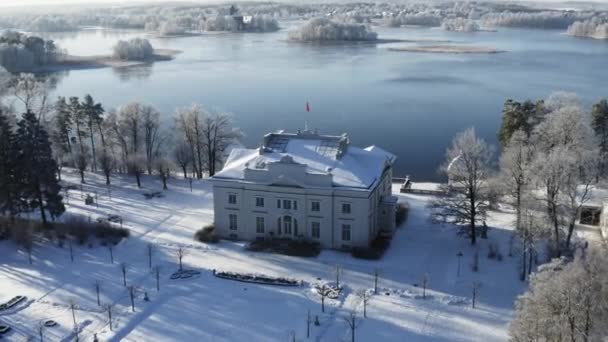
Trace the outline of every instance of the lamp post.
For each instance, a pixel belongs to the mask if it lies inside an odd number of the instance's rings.
[[[457,254],[458,260],[457,277],[461,276],[460,275],[461,265],[461,259],[463,255],[463,254],[460,250]]]

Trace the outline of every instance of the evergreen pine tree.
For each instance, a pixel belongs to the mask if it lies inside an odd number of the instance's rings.
[[[60,193],[61,188],[58,183],[56,163],[52,155],[51,144],[47,133],[34,113],[26,112],[18,124],[16,137],[18,152],[16,160],[17,172],[21,179],[21,196],[30,209],[40,209],[42,222],[46,225],[48,221],[46,211],[50,214],[52,219],[62,214],[65,210]]]
[[[21,210],[19,192],[19,181],[16,168],[15,159],[17,150],[15,148],[16,145],[15,136],[7,117],[0,107],[0,214],[7,214],[12,218]]]
[[[70,135],[72,128],[73,121],[70,109],[66,101],[65,97],[59,97],[56,103],[55,108],[56,114],[55,127],[58,140],[61,144],[64,151],[68,153],[72,153],[71,143],[70,139]]]
[[[71,118],[75,128],[75,135],[76,135],[80,151],[80,153],[85,153],[85,146],[83,140],[87,137],[86,124],[86,117],[83,110],[78,97],[70,97],[68,106]]]
[[[89,135],[91,143],[91,147],[93,167],[93,171],[97,171],[97,167],[96,162],[97,162],[95,145],[95,141],[93,132],[95,128],[100,126],[103,118],[104,109],[100,103],[95,103],[93,99],[90,95],[86,95],[81,105],[82,111],[86,119],[86,125],[89,131]]]

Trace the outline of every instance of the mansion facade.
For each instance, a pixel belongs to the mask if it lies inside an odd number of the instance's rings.
[[[347,135],[337,136],[321,135],[316,132],[306,131],[292,133],[280,132],[265,134],[261,147],[254,149],[236,148],[232,150],[222,170],[209,179],[213,185],[215,222],[216,232],[220,237],[238,240],[255,240],[275,238],[288,239],[303,239],[319,243],[322,248],[347,249],[354,247],[366,247],[380,234],[393,234],[395,227],[395,212],[397,200],[392,194],[392,168],[395,156],[375,146],[360,148],[351,146]]]

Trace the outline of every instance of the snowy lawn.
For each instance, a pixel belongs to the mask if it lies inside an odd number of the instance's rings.
[[[457,237],[455,227],[429,224],[427,204],[430,197],[399,194],[400,201],[409,202],[410,212],[406,222],[397,232],[389,249],[381,261],[356,260],[348,254],[335,251],[323,251],[317,258],[302,258],[244,251],[245,243],[223,241],[218,244],[209,245],[193,241],[194,232],[213,221],[211,185],[204,181],[194,181],[193,192],[183,179],[172,179],[162,198],[145,199],[142,193],[160,190],[160,182],[156,177],[144,178],[144,189],[137,189],[129,176],[114,176],[110,197],[101,175],[87,174],[88,183],[83,186],[84,193],[98,193],[99,207],[85,205],[79,190],[71,190],[66,215],[84,215],[92,220],[112,214],[121,215],[132,236],[113,249],[114,264],[110,264],[110,253],[107,247],[96,245],[74,246],[75,261],[71,263],[67,244],[61,248],[49,242],[35,244],[33,265],[29,265],[27,255],[10,242],[0,242],[0,303],[18,295],[26,295],[28,300],[0,314],[0,324],[9,324],[14,330],[5,336],[10,340],[22,340],[29,336],[39,336],[39,323],[51,318],[60,326],[42,329],[46,341],[65,341],[73,334],[74,326],[70,303],[74,302],[76,320],[81,338],[92,341],[94,333],[102,340],[117,340],[286,341],[294,333],[297,341],[306,340],[306,320],[308,309],[313,317],[319,316],[320,326],[311,325],[311,341],[350,341],[350,331],[343,318],[355,309],[360,322],[356,331],[357,341],[487,341],[506,340],[515,297],[526,288],[518,279],[518,258],[507,256],[512,213],[492,212],[488,224],[491,228],[488,240],[481,240],[479,247],[479,272],[473,272],[471,266],[475,251],[465,239]],[[213,269],[288,277],[305,281],[302,287],[286,287],[245,283],[216,278],[211,274]],[[325,314],[321,313],[321,299],[313,290],[314,283],[335,281],[335,267],[338,263],[343,268],[340,281],[346,288],[337,300],[326,299]],[[184,268],[198,270],[203,273],[190,279],[170,280],[170,275],[178,269],[176,252],[180,246],[185,249]],[[380,270],[379,293],[372,296],[367,308],[367,318],[363,320],[363,304],[356,292],[373,287],[375,268]],[[156,277],[149,269],[146,246],[154,243],[153,266],[160,265],[160,292],[156,292]],[[127,285],[135,288],[135,312],[132,312],[128,289],[123,284],[120,263],[127,263]],[[488,242],[497,242],[504,257],[502,261],[487,259]],[[472,285],[474,280],[481,284],[476,309],[471,308]],[[64,180],[77,185],[79,179],[75,170],[64,170]],[[426,299],[422,297],[422,278],[427,272],[429,281]],[[113,332],[108,326],[106,304],[112,304]],[[101,285],[100,305],[98,307],[94,284],[98,280]],[[462,252],[460,276],[458,273],[458,252]],[[148,292],[149,302],[143,300],[144,292]]]

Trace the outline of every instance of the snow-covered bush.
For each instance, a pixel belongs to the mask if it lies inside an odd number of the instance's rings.
[[[250,31],[259,32],[271,32],[279,30],[279,25],[277,20],[269,16],[254,16],[250,24],[246,26],[246,30]]]
[[[593,20],[578,21],[569,26],[567,32],[568,35],[579,37],[586,37],[598,39],[608,39],[608,22],[601,22],[600,20],[592,19]]]
[[[123,60],[144,60],[148,59],[152,57],[154,53],[154,49],[150,43],[147,39],[135,38],[128,41],[121,40],[114,46],[113,51],[113,56],[118,59]]]
[[[469,19],[461,18],[454,18],[452,19],[447,19],[443,21],[442,26],[443,29],[448,31],[463,32],[474,32],[479,30],[479,25],[474,21]]]
[[[370,30],[367,25],[340,23],[324,18],[314,18],[309,21],[296,30],[289,32],[289,39],[296,41],[309,41],[313,42],[318,41],[372,41],[377,40],[377,33]]]

